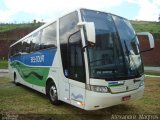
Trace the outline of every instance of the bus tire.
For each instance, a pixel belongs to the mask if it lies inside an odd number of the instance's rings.
[[[20,84],[15,80],[17,80],[17,76],[15,72],[14,74],[14,84],[18,86]]]
[[[49,84],[47,86],[47,95],[50,101],[53,105],[59,105],[60,103],[60,101],[58,99],[58,95],[56,86],[54,82],[49,82]]]

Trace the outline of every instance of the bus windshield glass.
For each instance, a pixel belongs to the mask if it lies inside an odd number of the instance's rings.
[[[138,46],[137,38],[133,29],[129,22],[126,19],[106,13],[101,12],[82,9],[81,12],[82,16],[82,20],[88,22],[94,22],[96,33],[96,42],[94,46],[95,47],[89,47],[87,48],[88,52],[89,65],[90,71],[90,77],[93,78],[97,78],[111,80],[117,80],[121,78],[124,79],[130,77],[140,76],[143,72],[143,68]]]

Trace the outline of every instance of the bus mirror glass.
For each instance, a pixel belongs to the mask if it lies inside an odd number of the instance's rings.
[[[139,40],[139,42],[144,44],[145,45],[142,49],[141,47],[141,52],[144,52],[149,51],[153,49],[155,45],[154,43],[154,39],[152,34],[148,32],[140,32],[135,34],[137,35],[137,36]],[[142,47],[141,43],[140,46]],[[148,42],[145,41],[148,40]],[[148,45],[149,46],[146,45],[147,43]]]
[[[96,38],[95,35],[96,37],[95,28],[94,22],[80,22],[77,24],[80,28],[84,26],[85,26],[86,34],[87,38],[89,42],[94,43],[96,42]]]

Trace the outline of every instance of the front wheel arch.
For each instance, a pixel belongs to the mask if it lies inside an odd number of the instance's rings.
[[[59,105],[61,102],[58,100],[58,90],[57,90],[57,87],[54,81],[53,81],[53,79],[50,78],[47,80],[47,82],[46,82],[46,94],[50,101],[53,105]],[[55,95],[55,99],[54,100],[52,95]],[[55,93],[53,91],[56,91]],[[54,90],[53,89],[54,89]],[[52,94],[51,94],[52,93]],[[56,94],[56,95],[55,94]]]

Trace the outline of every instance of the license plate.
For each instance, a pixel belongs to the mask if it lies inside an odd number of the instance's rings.
[[[130,96],[126,96],[122,97],[122,101],[126,101],[130,100],[131,96],[129,95]]]

